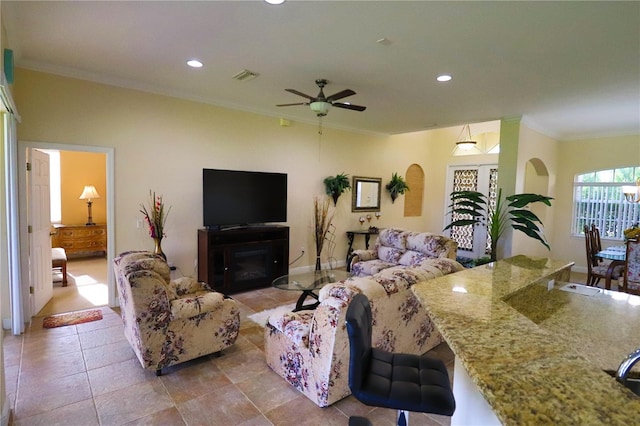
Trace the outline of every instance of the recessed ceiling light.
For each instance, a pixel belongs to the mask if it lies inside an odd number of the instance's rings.
[[[274,5],[278,5],[284,3],[285,0],[265,0],[266,3]]]
[[[442,82],[447,82],[453,79],[451,75],[444,74],[437,77],[437,81]]]
[[[187,61],[187,65],[193,68],[199,68],[203,67],[203,63],[200,61],[196,59],[192,59]]]

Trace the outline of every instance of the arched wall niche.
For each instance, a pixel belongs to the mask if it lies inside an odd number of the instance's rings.
[[[421,166],[417,164],[413,164],[408,167],[405,175],[406,177],[406,181],[409,187],[409,191],[405,193],[404,202],[404,216],[409,217],[422,216],[422,210],[424,191],[424,172]]]
[[[525,175],[523,189],[522,193],[532,193],[544,195],[549,195],[549,174],[548,169],[543,161],[538,158],[530,158],[526,164]],[[514,235],[514,249],[513,254],[525,254],[535,256],[549,256],[548,250],[537,240],[527,237],[517,231]],[[530,211],[538,216],[542,222],[545,235],[548,239],[550,230],[544,227],[551,218],[551,212],[549,207],[542,203],[534,203],[530,205]]]

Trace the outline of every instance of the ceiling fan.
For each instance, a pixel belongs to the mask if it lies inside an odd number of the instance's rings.
[[[318,79],[314,81],[320,90],[319,94],[315,97],[310,96],[294,89],[285,89],[286,91],[303,97],[308,99],[308,102],[281,104],[275,105],[279,107],[286,106],[309,105],[311,110],[315,112],[318,117],[326,116],[328,111],[331,106],[358,111],[363,111],[367,108],[365,106],[355,105],[349,103],[337,102],[335,101],[357,94],[353,90],[347,89],[344,90],[327,97],[323,94],[323,89],[328,82],[326,79]]]

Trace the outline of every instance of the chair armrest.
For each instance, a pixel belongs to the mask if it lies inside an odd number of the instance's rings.
[[[171,301],[171,312],[172,320],[177,319],[183,319],[195,317],[204,313],[214,311],[223,305],[224,301],[224,297],[221,293],[204,291],[199,291],[199,292],[175,299]]]
[[[300,346],[308,347],[311,324],[314,315],[314,311],[306,311],[293,312],[285,312],[270,316],[267,323],[272,326],[284,334],[289,339],[297,345]]]
[[[180,277],[169,282],[169,288],[175,292],[175,297],[172,298],[180,297],[200,291],[204,291],[208,290],[204,283],[199,282],[195,279],[191,277]]]
[[[354,250],[352,253],[354,261],[364,261],[376,259],[378,258],[378,251],[373,249],[367,249],[365,250]]]
[[[349,265],[349,271],[352,271],[355,264],[362,261],[372,260],[378,258],[378,254],[377,250],[373,249],[367,249],[365,250],[355,250],[350,254]]]
[[[423,260],[418,266],[420,268],[424,270],[433,271],[434,269],[442,273],[442,275],[445,275],[461,271],[465,269],[464,266],[455,260],[445,257],[441,257],[437,258],[432,258]]]

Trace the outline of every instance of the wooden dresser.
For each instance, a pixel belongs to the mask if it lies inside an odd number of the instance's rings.
[[[66,253],[68,257],[101,256],[106,256],[107,250],[107,231],[106,224],[97,224],[95,225],[55,225],[56,233],[54,240],[54,244],[65,249]]]

